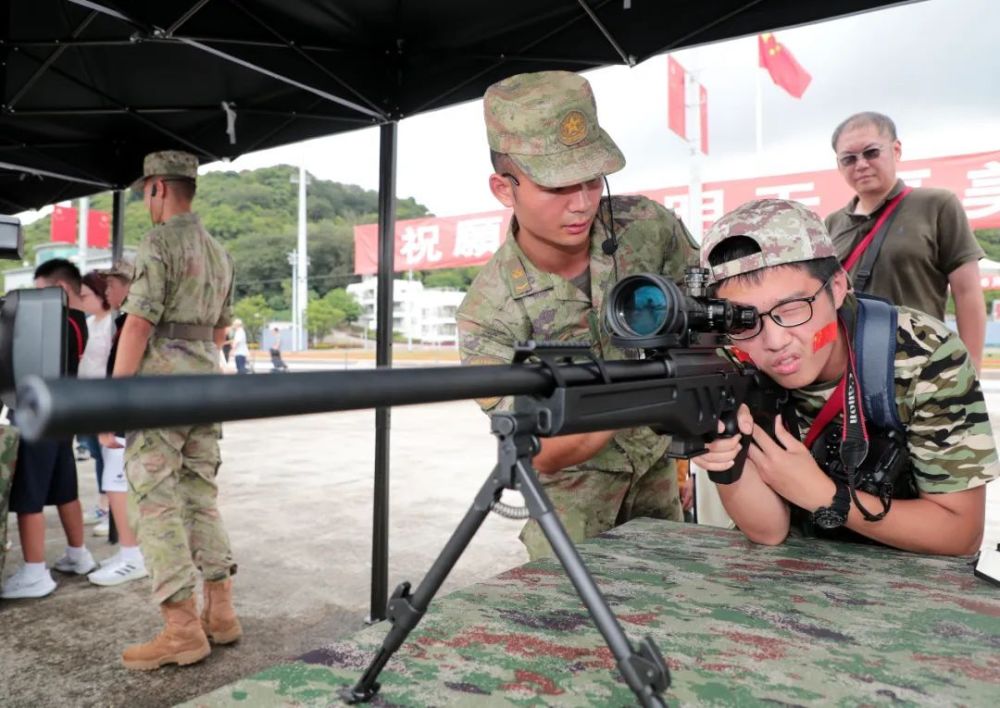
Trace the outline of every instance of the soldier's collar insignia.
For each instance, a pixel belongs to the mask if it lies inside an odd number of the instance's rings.
[[[580,142],[587,137],[588,131],[588,126],[586,117],[579,110],[570,110],[561,120],[559,126],[559,139],[561,143],[567,146],[571,146]]]

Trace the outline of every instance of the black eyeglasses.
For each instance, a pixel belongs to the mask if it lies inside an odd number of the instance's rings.
[[[790,328],[802,325],[810,321],[813,315],[813,303],[830,283],[831,275],[812,296],[787,300],[776,305],[768,311],[759,314],[754,327],[738,332],[729,334],[730,339],[734,341],[744,341],[757,336],[762,331],[764,317],[768,317],[776,324],[781,327]]]
[[[885,148],[881,146],[872,146],[858,153],[846,153],[838,157],[838,163],[843,167],[850,167],[855,165],[861,157],[867,162],[872,162],[878,159]]]

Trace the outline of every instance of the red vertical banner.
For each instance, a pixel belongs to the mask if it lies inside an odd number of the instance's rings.
[[[88,247],[95,248],[105,249],[110,247],[110,242],[111,222],[110,213],[96,210],[88,210],[88,228],[87,235]]]
[[[77,209],[70,207],[55,206],[50,221],[50,238],[51,242],[73,243],[77,242],[76,224],[77,226]]]
[[[55,206],[50,219],[50,238],[51,242],[70,243],[77,243],[79,238],[78,233],[78,210],[73,207],[67,207]],[[111,216],[109,212],[94,210],[88,210],[87,240],[89,247],[106,249],[110,247]]]
[[[682,138],[687,140],[686,129],[685,80],[685,70],[676,60],[668,56],[668,128]]]
[[[703,154],[708,155],[709,149],[708,117],[707,102],[707,92],[704,86],[699,84],[698,88],[700,137],[700,149]]]

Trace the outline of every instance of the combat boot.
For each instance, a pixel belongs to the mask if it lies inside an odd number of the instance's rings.
[[[242,636],[242,630],[232,602],[232,579],[228,578],[221,581],[204,581],[204,605],[201,617],[202,629],[212,643],[223,645],[235,642]]]
[[[164,629],[151,642],[127,647],[122,655],[123,664],[127,669],[148,670],[156,669],[167,664],[189,665],[202,660],[210,654],[211,649],[206,636],[199,622],[195,600],[193,596],[183,601],[174,603],[163,603],[160,607],[165,623]]]

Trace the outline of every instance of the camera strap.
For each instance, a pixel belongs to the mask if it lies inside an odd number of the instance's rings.
[[[803,442],[808,449],[812,449],[812,445],[825,428],[833,422],[837,415],[843,413],[840,449],[840,455],[852,501],[867,521],[877,521],[885,516],[891,505],[891,499],[881,498],[883,509],[879,514],[873,514],[866,509],[857,496],[855,483],[857,471],[868,455],[869,441],[864,412],[862,392],[857,372],[856,358],[846,324],[842,318],[838,318],[841,331],[845,341],[848,359],[846,370],[838,385],[813,422]]]

